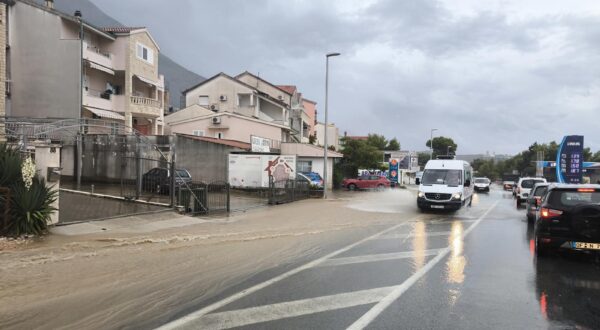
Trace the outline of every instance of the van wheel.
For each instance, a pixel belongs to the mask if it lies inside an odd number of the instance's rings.
[[[472,201],[473,197],[471,196],[469,200],[468,206],[471,207],[472,205]]]
[[[516,203],[516,207],[518,210],[521,206],[521,202],[519,198],[517,198]]]

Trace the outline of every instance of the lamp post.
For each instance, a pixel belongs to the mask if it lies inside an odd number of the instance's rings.
[[[327,176],[328,168],[328,160],[327,156],[328,146],[327,134],[328,130],[328,80],[329,62],[329,58],[332,57],[339,56],[341,53],[330,53],[326,54],[326,62],[325,97],[325,102],[324,125],[324,163],[323,168],[324,166],[323,177],[323,198],[326,199],[327,197],[327,184],[328,174]]]
[[[439,130],[437,129],[431,129],[430,136],[430,161],[433,157],[433,132]]]

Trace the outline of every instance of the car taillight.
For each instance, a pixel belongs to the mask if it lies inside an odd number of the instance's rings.
[[[544,219],[550,219],[556,217],[557,217],[563,214],[563,211],[546,208],[542,208],[540,211],[541,218]]]

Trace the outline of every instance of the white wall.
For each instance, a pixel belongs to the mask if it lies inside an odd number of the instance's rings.
[[[312,171],[318,173],[324,178],[323,163],[323,158],[302,157],[298,157],[297,160],[300,161],[312,161]],[[328,175],[327,176],[327,188],[331,189],[332,188],[333,166],[333,158],[329,158],[328,160],[327,171]]]

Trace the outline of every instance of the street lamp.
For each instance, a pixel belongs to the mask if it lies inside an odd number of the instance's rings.
[[[433,157],[433,132],[439,130],[437,129],[431,129],[430,136],[430,161]]]
[[[327,169],[328,160],[327,156],[328,146],[327,134],[328,130],[328,80],[329,62],[329,58],[332,57],[339,56],[340,53],[335,52],[326,54],[326,69],[325,92],[325,103],[324,126],[324,156],[323,187],[323,198],[326,199],[327,197],[327,180],[328,178],[327,173],[328,167]]]

